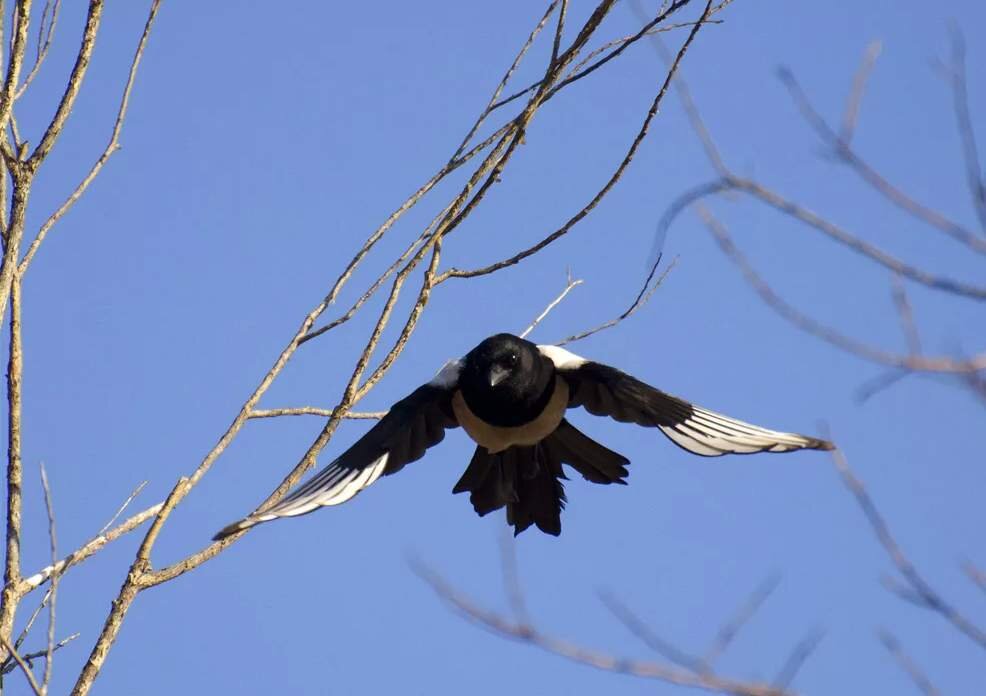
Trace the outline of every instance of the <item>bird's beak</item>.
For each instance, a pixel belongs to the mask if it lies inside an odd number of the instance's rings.
[[[508,370],[498,365],[493,365],[489,371],[489,383],[491,388],[496,386],[509,375]]]

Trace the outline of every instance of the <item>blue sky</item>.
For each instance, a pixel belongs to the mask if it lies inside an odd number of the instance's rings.
[[[542,10],[541,4],[313,3],[277,11],[262,3],[165,4],[144,60],[118,155],[39,252],[25,286],[25,460],[28,474],[24,569],[45,566],[48,550],[36,466],[44,460],[51,478],[64,552],[88,540],[140,480],[150,482],[136,505],[155,503],[207,453],[289,337],[371,230],[444,161],[468,128]],[[516,547],[532,616],[551,634],[618,655],[652,657],[607,612],[595,596],[599,587],[614,590],[661,634],[684,649],[701,653],[721,623],[767,575],[780,573],[780,588],[718,665],[723,676],[770,679],[798,639],[819,626],[827,636],[794,685],[805,693],[905,693],[911,686],[874,637],[877,627],[891,629],[944,693],[970,693],[984,684],[981,653],[937,617],[904,603],[880,587],[890,565],[824,453],[703,459],[683,453],[657,433],[575,415],[575,423],[633,460],[628,488],[598,487],[573,478],[559,539],[527,532]],[[458,430],[424,459],[340,507],[258,529],[194,573],[139,596],[97,685],[99,694],[234,693],[677,693],[673,687],[599,672],[490,635],[449,612],[406,565],[415,554],[485,606],[506,610],[498,558],[502,515],[477,518],[465,497],[449,495],[472,450]],[[678,263],[648,306],[623,324],[573,348],[701,404],[765,426],[814,433],[826,422],[914,561],[943,594],[983,624],[985,599],[959,572],[960,558],[986,566],[982,408],[967,392],[941,380],[911,377],[860,405],[854,392],[882,371],[793,330],[759,302],[693,215],[684,214],[668,235],[664,252]],[[728,164],[917,264],[982,284],[981,259],[889,207],[824,153],[775,76],[778,65],[790,66],[825,117],[838,120],[855,66],[871,39],[884,41],[854,143],[904,190],[973,226],[948,91],[931,66],[947,50],[948,19],[968,30],[971,109],[982,123],[984,50],[973,30],[986,22],[981,3],[874,0],[853,5],[739,0],[698,36],[683,70]],[[676,194],[714,177],[677,103],[669,97],[626,178],[571,235],[514,270],[439,288],[405,354],[360,408],[383,409],[492,332],[521,330],[564,287],[566,268],[584,281],[532,336],[549,343],[624,310],[644,276],[657,220]],[[554,230],[592,196],[622,157],[665,73],[652,49],[642,44],[546,105],[487,202],[445,244],[443,264],[468,268],[497,260]],[[863,340],[904,351],[885,273],[749,199],[713,204],[747,255],[786,297]],[[169,522],[154,552],[158,567],[199,549],[218,528],[252,509],[290,469],[322,424],[316,418],[253,421]],[[74,185],[105,143],[145,10],[142,3],[113,3],[77,110],[36,186],[30,223],[37,225]],[[83,632],[55,661],[55,693],[66,691],[92,645],[140,537],[133,534],[71,572],[60,586],[59,634]],[[261,406],[334,405],[381,301],[353,322],[300,350]],[[911,299],[929,353],[983,350],[986,332],[982,305],[912,286]],[[52,59],[17,115],[30,140],[51,109],[81,31],[80,7],[65,6]],[[342,294],[344,308],[442,204],[437,197],[410,214]],[[637,27],[629,5],[619,5],[599,37],[621,37]],[[526,84],[544,65],[550,45],[536,45],[516,84]],[[322,460],[357,438],[367,424],[345,423]],[[569,41],[591,4],[572,2]]]

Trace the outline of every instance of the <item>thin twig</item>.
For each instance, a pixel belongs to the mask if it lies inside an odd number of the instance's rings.
[[[46,567],[34,574],[25,578],[21,584],[22,591],[26,592],[37,588],[54,574],[63,575],[69,568],[86,560],[111,542],[134,530],[153,517],[160,511],[163,503],[158,503],[129,518],[108,532],[98,535],[88,542],[54,564]]]
[[[55,647],[56,606],[59,580],[58,574],[51,576],[50,593],[50,599],[48,605],[48,613],[49,617],[45,658],[45,668],[42,683],[42,691],[47,693],[51,679],[53,666],[53,655]],[[58,562],[56,521],[50,487],[43,461],[40,465],[40,476],[44,494],[44,498],[48,521],[48,529],[50,545],[50,554],[52,565]]]
[[[561,346],[581,340],[615,326],[631,316],[642,307],[647,304],[677,263],[678,257],[674,258],[651,286],[651,282],[663,257],[660,254],[652,266],[637,296],[628,308],[618,316],[589,329],[569,336],[555,343],[555,345]]]
[[[780,575],[775,573],[769,576],[748,596],[746,600],[729,620],[721,626],[715,638],[702,657],[701,664],[703,671],[710,671],[717,660],[723,654],[750,619],[755,615],[776,589],[780,582]]]
[[[557,305],[561,303],[571,290],[585,282],[581,279],[573,280],[570,269],[567,274],[566,286],[558,296],[547,305],[544,309],[523,332],[519,334],[519,338],[526,338]]]
[[[153,0],[139,41],[132,60],[109,141],[101,154],[85,176],[68,197],[43,223],[19,265],[19,270],[22,274],[26,271],[38,249],[53,226],[70,210],[100,173],[106,163],[113,154],[120,149],[120,137],[128,109],[130,97],[141,60],[162,0]],[[32,159],[39,154],[41,144]],[[36,161],[39,165],[44,154]],[[95,29],[93,29],[93,41],[95,37]]]
[[[34,693],[37,696],[45,696],[42,690],[30,668],[25,661],[10,643],[6,636],[0,635],[0,642],[21,669]]]
[[[912,307],[907,295],[906,288],[903,281],[899,275],[894,274],[892,284],[892,297],[901,327],[907,343],[910,355],[918,355],[922,354],[920,336],[915,323]]]
[[[906,673],[919,691],[926,696],[939,696],[940,692],[938,690],[910,656],[905,652],[896,637],[885,629],[879,629],[878,634],[880,641],[897,663],[900,668]]]
[[[773,687],[783,690],[787,690],[793,682],[800,670],[815,651],[824,637],[824,632],[818,629],[811,632],[795,645],[785,662],[772,682]]]
[[[723,176],[728,173],[722,158],[703,121],[692,97],[686,78],[680,70],[674,83],[675,91],[693,130],[698,137],[704,149],[707,158],[718,173]],[[672,62],[672,55],[658,36],[652,36],[650,43],[666,66],[670,66]],[[639,21],[646,21],[647,15],[640,0],[634,0],[630,4]]]
[[[101,528],[97,534],[97,536],[104,534],[109,529],[110,529],[130,504],[140,493],[148,483],[146,480],[140,483],[131,493],[128,497],[117,510],[107,523]]]
[[[603,590],[597,593],[601,601],[614,617],[632,634],[651,650],[662,657],[696,674],[702,674],[710,671],[703,668],[701,659],[682,650],[660,636],[630,608],[610,591]]]
[[[525,597],[519,574],[516,551],[516,542],[514,536],[510,533],[508,528],[504,528],[500,535],[500,554],[502,578],[504,589],[515,620],[519,625],[531,625],[531,619],[528,611]]]
[[[974,207],[979,220],[981,231],[986,235],[986,183],[984,183],[982,167],[980,163],[973,122],[969,108],[968,99],[964,36],[954,23],[951,28],[952,54],[951,79],[954,109],[959,133],[962,144],[962,153],[966,170],[967,183]]]
[[[854,75],[850,92],[846,102],[839,134],[840,140],[847,148],[851,142],[857,126],[862,100],[869,78],[882,51],[883,46],[881,40],[874,40],[867,46],[862,59]]]
[[[30,172],[36,171],[51,150],[66,124],[87,73],[101,21],[104,4],[103,0],[90,0],[81,44],[71,73],[66,83],[66,87],[55,113],[34,151],[25,163]]]
[[[14,96],[15,101],[20,99],[37,76],[49,52],[60,10],[61,0],[55,0],[53,4],[50,0],[46,0],[38,30],[35,62],[28,74]],[[46,26],[46,17],[48,21]]]
[[[249,418],[268,418],[286,416],[310,415],[331,418],[337,415],[337,410],[305,406],[305,407],[268,409],[255,409],[250,413]],[[338,416],[344,419],[366,420],[379,419],[386,415],[387,411],[369,412],[357,412],[349,411]]]
[[[50,586],[43,596],[39,604],[34,610],[26,623],[22,629],[17,639],[14,644],[15,648],[19,649],[24,641],[27,637],[34,624],[41,613],[46,607],[51,595]]]
[[[984,592],[986,592],[986,572],[976,567],[969,561],[964,561],[962,564],[962,568],[967,577]]]
[[[45,649],[30,653],[27,653],[21,656],[29,666],[32,665],[33,660],[46,657],[48,651],[46,647]],[[71,642],[80,637],[81,633],[77,632],[70,635],[54,644],[54,651],[59,650]],[[11,657],[9,663],[0,668],[0,673],[5,674],[9,673],[18,666]]]

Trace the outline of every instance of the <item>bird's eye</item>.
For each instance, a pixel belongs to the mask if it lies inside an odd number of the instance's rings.
[[[515,353],[511,353],[506,356],[505,363],[510,366],[515,366],[518,361],[518,355]]]

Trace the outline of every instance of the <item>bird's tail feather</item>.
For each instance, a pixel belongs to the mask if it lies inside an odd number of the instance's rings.
[[[534,525],[546,533],[558,536],[561,529],[560,514],[566,503],[562,480],[566,478],[561,464],[568,464],[590,481],[603,484],[625,483],[627,459],[594,441],[563,420],[555,432],[534,446],[516,446],[492,454],[482,447],[477,448],[468,467],[454,488],[453,493],[469,491],[471,503],[480,516],[506,506],[507,523],[515,527],[515,535]]]

